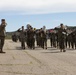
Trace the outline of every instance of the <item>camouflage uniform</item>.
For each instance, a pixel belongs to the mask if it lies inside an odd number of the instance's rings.
[[[40,33],[41,37],[41,46],[44,50],[44,48],[47,49],[47,41],[46,34],[43,30],[40,32],[41,34]]]
[[[53,32],[49,34],[50,38],[50,41],[51,47],[56,47],[56,34]]]
[[[24,30],[20,30],[19,28],[18,32],[20,32],[20,37],[21,45],[22,49],[25,49],[25,45],[26,33]]]
[[[68,45],[70,49],[71,46],[71,43],[72,37],[70,33],[67,37],[68,41]]]
[[[76,48],[76,31],[73,31],[71,34],[72,39],[71,42],[72,49]]]
[[[72,36],[71,43],[72,49],[74,49],[74,44],[75,40],[74,36],[75,37],[74,33],[71,33],[71,38]]]
[[[58,35],[58,31],[56,34],[56,45],[58,49],[59,46]]]
[[[65,42],[66,48],[67,48],[68,36],[69,35],[65,35],[66,39],[65,37]]]
[[[63,49],[63,52],[65,52],[65,41],[66,35],[65,37],[66,33],[66,30],[61,28],[60,28],[58,33],[59,45],[59,46],[61,53]]]
[[[34,37],[35,33],[33,29],[32,28],[28,30],[27,33],[27,44],[30,49],[33,49],[31,48],[35,49],[35,38]]]
[[[76,48],[76,30],[75,32],[75,50]]]
[[[40,40],[39,29],[36,33],[36,38],[37,46],[40,46]]]
[[[53,47],[56,47],[56,34],[54,33],[52,33],[52,37]]]
[[[3,48],[5,39],[5,30],[6,24],[1,24],[0,27],[0,52],[3,52]],[[4,19],[1,21],[6,21]]]

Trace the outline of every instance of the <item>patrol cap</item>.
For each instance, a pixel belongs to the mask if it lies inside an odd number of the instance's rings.
[[[62,23],[59,25],[62,26],[64,24]]]
[[[33,29],[36,30],[36,28]]]
[[[21,27],[24,28],[24,26]]]
[[[1,21],[5,21],[5,19],[1,19]]]

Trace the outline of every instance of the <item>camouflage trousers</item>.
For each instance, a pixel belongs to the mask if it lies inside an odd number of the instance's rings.
[[[25,49],[25,38],[21,38],[21,45],[22,49]]]
[[[59,39],[59,48],[61,49],[65,49],[65,40],[61,39],[60,41]]]
[[[32,48],[35,49],[35,38],[28,38],[27,41],[27,46],[32,49]]]
[[[47,48],[47,39],[45,38],[41,38],[41,47],[44,48],[42,49]]]
[[[5,37],[6,36],[0,36],[0,49],[2,50],[4,45]]]

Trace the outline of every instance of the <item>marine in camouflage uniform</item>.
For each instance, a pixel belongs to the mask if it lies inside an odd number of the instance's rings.
[[[36,35],[36,41],[38,48],[40,45],[40,39],[39,30],[37,30]]]
[[[71,45],[72,37],[70,33],[67,37],[68,39],[68,45],[70,49],[71,47]]]
[[[58,32],[56,32],[56,43],[57,49],[59,46],[58,36]]]
[[[0,26],[0,53],[4,52],[3,51],[3,49],[5,38],[5,28],[6,26],[5,19],[2,19],[1,22],[2,22]]]
[[[51,33],[49,33],[49,34],[51,47],[56,47],[56,34],[53,29]]]
[[[44,50],[44,48],[47,49],[47,36],[46,38],[47,35],[48,34],[41,29],[40,33],[41,39],[41,46]]]
[[[73,50],[75,48],[76,50],[76,30],[71,33],[72,38],[71,43],[71,44]]]
[[[75,37],[74,39],[75,35],[72,31],[71,35],[72,39],[71,38],[71,43],[72,49],[74,49],[75,41]]]
[[[76,48],[76,29],[75,31],[75,50]]]
[[[20,32],[20,36],[21,46],[22,49],[25,49],[25,43],[26,35],[26,31],[24,30],[24,26],[21,27],[23,28],[18,29],[18,32]],[[20,30],[21,29],[23,30]]]
[[[57,48],[56,47],[56,35],[53,31],[52,35],[52,39],[53,47]]]
[[[65,47],[68,48],[68,35],[69,33],[67,29],[66,30],[65,41]]]
[[[35,37],[35,33],[33,29],[34,28],[30,28],[27,32],[27,42],[28,48],[33,49],[35,49],[35,40],[34,35]]]
[[[59,45],[60,51],[63,52],[61,51],[65,52],[66,51],[65,48],[65,40],[66,36],[65,38],[66,32],[65,28],[64,30],[64,25],[62,24],[60,25],[61,27],[58,32]]]

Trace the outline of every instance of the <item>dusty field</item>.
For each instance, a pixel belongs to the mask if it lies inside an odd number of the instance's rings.
[[[34,50],[29,50],[27,47],[26,50],[21,50],[20,48],[20,44],[18,41],[17,43],[13,42],[10,40],[6,40],[5,42],[4,51],[7,53],[3,54],[0,54],[0,75],[75,75],[76,73],[76,50],[69,50],[68,48],[67,52],[63,53],[62,51],[62,54],[59,50],[52,48],[50,48],[49,44],[49,40],[48,43],[48,49],[46,50],[41,49],[43,48],[37,48]]]

